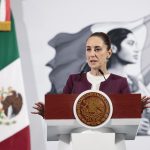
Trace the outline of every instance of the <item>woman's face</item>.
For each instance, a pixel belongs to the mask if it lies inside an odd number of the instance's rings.
[[[121,48],[117,55],[118,55],[118,56],[120,59],[130,63],[136,63],[139,57],[139,49],[138,51],[136,40],[133,34],[131,33],[130,32],[127,36],[127,38],[122,41],[120,47],[121,45]]]
[[[86,46],[86,57],[88,64],[89,65],[91,69],[98,69],[104,67],[106,67],[107,61],[107,57],[108,59],[111,55],[111,50],[109,50],[108,51],[107,46],[101,38],[96,36],[92,36],[94,37],[90,37],[87,41]]]

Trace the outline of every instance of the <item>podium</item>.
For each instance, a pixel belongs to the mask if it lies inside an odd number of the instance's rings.
[[[76,129],[83,127],[77,122],[74,116],[73,111],[73,106],[74,102],[78,95],[76,94],[56,94],[58,95],[52,94],[49,94],[45,95],[45,113],[44,117],[46,122],[47,128],[47,140],[50,141],[56,141],[59,139],[60,135],[69,134]],[[125,140],[134,140],[137,133],[138,128],[140,121],[142,109],[141,100],[141,95],[139,94],[111,94],[107,96],[109,96],[112,102],[113,106],[113,112],[112,116],[110,120],[105,126],[105,128],[107,128],[111,129],[117,134],[123,134],[125,138]]]

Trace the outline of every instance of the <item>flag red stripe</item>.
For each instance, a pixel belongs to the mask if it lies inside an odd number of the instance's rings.
[[[31,149],[30,144],[30,135],[29,126],[26,127],[20,131],[18,132],[14,135],[5,140],[0,143],[0,149],[3,150],[29,150]]]
[[[6,0],[6,21],[10,21],[10,0]]]

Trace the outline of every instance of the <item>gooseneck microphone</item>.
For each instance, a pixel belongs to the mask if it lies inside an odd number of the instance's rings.
[[[100,74],[104,77],[105,81],[106,79],[102,70],[100,69],[97,70],[101,73]]]
[[[83,73],[86,72],[90,71],[90,68],[87,63],[83,66],[83,67],[81,71],[79,76],[79,80],[81,80],[82,76]],[[97,70],[101,73],[100,74],[104,77],[105,81],[106,79],[102,70],[100,69]]]

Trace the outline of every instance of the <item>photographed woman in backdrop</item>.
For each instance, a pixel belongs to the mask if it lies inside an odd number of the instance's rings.
[[[140,67],[140,65],[136,68],[133,70],[128,71],[127,68],[127,66],[135,64],[137,64],[140,59],[141,52],[137,45],[137,41],[132,31],[128,29],[124,28],[117,28],[112,30],[107,33],[111,40],[111,43],[112,55],[109,61],[108,66],[109,71],[125,77],[127,78],[130,89],[130,91],[135,93],[139,92],[145,95],[149,95],[149,91],[147,90],[142,82],[141,76],[139,75],[133,75],[134,70],[138,69],[139,74],[141,72]],[[141,77],[138,77],[139,76]]]
[[[111,43],[112,55],[109,61],[108,66],[109,71],[116,74],[121,75],[127,78],[128,83],[131,93],[140,93],[143,95],[149,95],[150,92],[143,83],[142,80],[141,75],[133,75],[132,73],[134,70],[127,71],[127,66],[139,63],[141,52],[137,45],[137,41],[132,31],[128,29],[124,28],[117,28],[112,30],[107,33],[111,40]],[[150,110],[147,109],[143,114],[143,117],[141,123],[142,125],[140,126],[139,131],[138,133],[141,134],[146,135],[144,134],[149,134],[150,126]],[[139,64],[138,71],[139,72],[141,73],[140,66]]]

